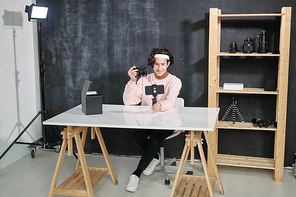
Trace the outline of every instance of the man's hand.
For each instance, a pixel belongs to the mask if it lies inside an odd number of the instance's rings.
[[[162,107],[161,103],[158,102],[153,105],[152,106],[152,110],[156,111],[160,111],[162,108]]]
[[[132,67],[128,70],[128,76],[130,77],[131,81],[136,82],[137,80],[136,75],[137,77],[138,72],[137,74],[137,69],[133,69],[137,67],[134,66]]]

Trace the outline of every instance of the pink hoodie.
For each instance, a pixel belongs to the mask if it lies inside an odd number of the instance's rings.
[[[161,103],[162,107],[161,111],[166,111],[174,107],[176,102],[177,96],[178,96],[182,86],[181,80],[175,76],[170,74],[165,78],[163,79],[156,79],[153,72],[152,74],[149,74],[145,77],[140,78],[137,82],[130,81],[126,84],[125,89],[123,95],[123,101],[125,105],[136,105],[141,102],[142,107],[143,106],[152,106],[152,100],[153,96],[151,95],[145,95],[145,86],[150,86],[154,84],[160,85],[164,85],[164,94],[158,94],[156,98],[157,98],[157,101]]]

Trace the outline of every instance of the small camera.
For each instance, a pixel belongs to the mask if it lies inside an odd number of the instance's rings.
[[[266,121],[262,119],[260,119],[252,118],[252,122],[256,128],[258,125],[260,129],[262,127],[268,128],[268,127],[273,125],[276,129],[277,125],[277,122],[272,121],[268,120]]]
[[[243,53],[252,53],[253,51],[253,43],[251,38],[246,38],[244,41],[243,49]]]
[[[139,77],[140,75],[142,77],[147,76],[148,67],[139,66],[139,67],[134,68],[135,71],[135,69],[139,70],[137,72]]]
[[[264,121],[261,119],[252,118],[252,122],[256,128],[258,126],[261,128],[263,125]]]

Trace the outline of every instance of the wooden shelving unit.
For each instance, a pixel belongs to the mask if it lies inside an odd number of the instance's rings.
[[[274,95],[276,96],[276,115],[275,119],[277,123],[277,128],[273,127],[263,128],[254,127],[251,122],[246,122],[242,123],[238,122],[233,127],[232,122],[225,121],[223,122],[217,121],[215,132],[210,132],[210,139],[215,158],[217,164],[222,165],[244,167],[266,169],[270,169],[274,170],[274,180],[277,182],[283,182],[283,176],[284,158],[286,125],[288,81],[289,59],[290,43],[291,21],[291,7],[282,7],[281,13],[271,14],[221,14],[221,10],[216,8],[211,8],[210,11],[209,36],[209,71],[208,104],[209,107],[219,107],[219,94],[251,94]],[[231,17],[235,18],[248,17],[281,17],[280,32],[279,54],[265,53],[267,54],[257,53],[246,54],[238,52],[236,53],[220,52],[221,30],[221,17]],[[223,90],[223,88],[219,86],[220,72],[220,57],[224,56],[249,57],[255,56],[266,57],[278,57],[278,66],[277,91],[266,91],[262,88],[245,88],[239,91],[235,91]],[[218,130],[222,129],[249,130],[250,132],[261,131],[269,131],[275,133],[274,152],[274,158],[265,158],[245,156],[230,155],[218,154]],[[213,174],[212,162],[209,162],[209,168],[210,174]]]

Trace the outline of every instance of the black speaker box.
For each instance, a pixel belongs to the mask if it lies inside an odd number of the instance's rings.
[[[84,114],[89,115],[102,114],[102,95],[97,93],[88,94],[88,90],[90,85],[92,82],[88,80],[86,80],[84,84],[83,88],[81,92],[81,96],[82,110]]]
[[[276,91],[277,87],[277,78],[275,77],[265,77],[265,81],[264,90],[267,91]]]

